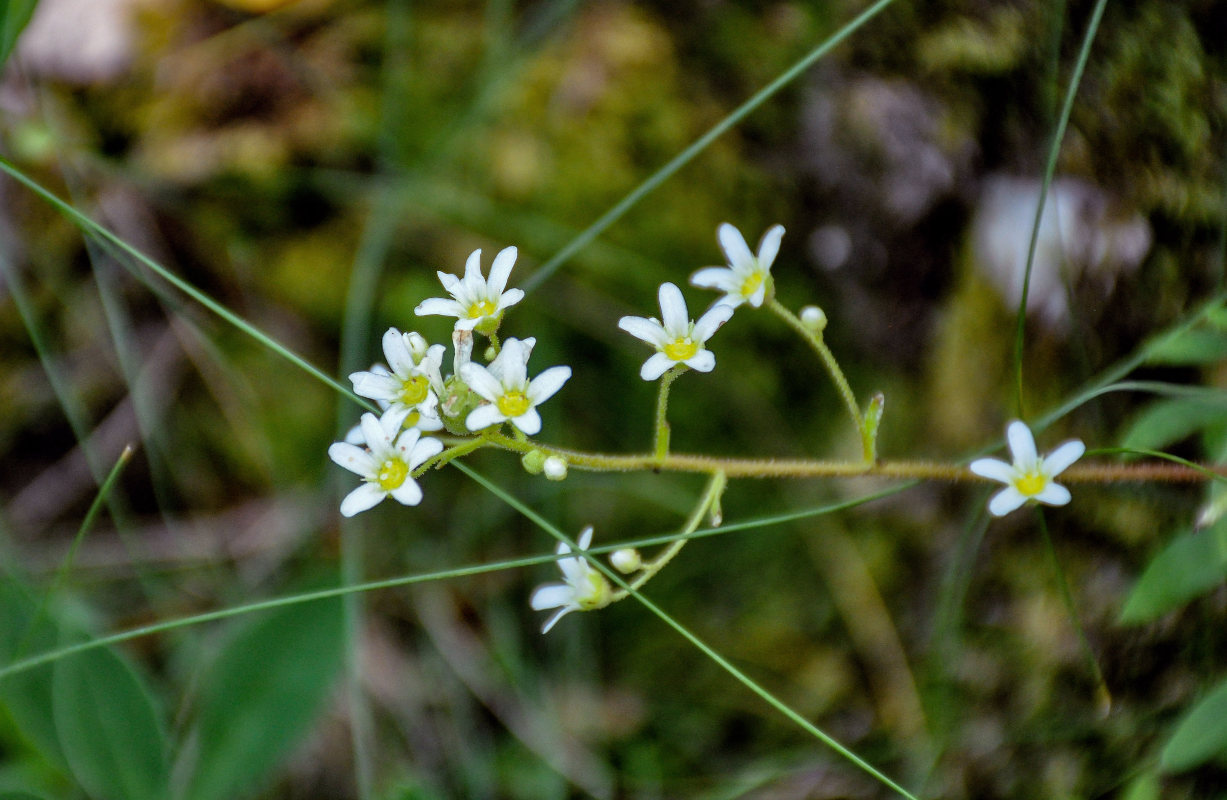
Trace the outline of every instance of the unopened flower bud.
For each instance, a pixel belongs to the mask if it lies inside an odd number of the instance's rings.
[[[636,549],[619,549],[611,554],[610,559],[611,564],[622,574],[629,574],[639,570],[642,566],[642,560],[640,555]]]
[[[547,458],[543,452],[534,448],[524,455],[521,460],[521,464],[526,471],[531,474],[541,474],[545,468],[547,462]]]
[[[567,476],[568,466],[566,460],[557,456],[548,456],[544,461],[542,469],[546,478],[550,480],[557,481],[564,480]]]
[[[484,357],[487,362],[493,361],[498,354],[497,350],[492,344],[485,349],[484,353]]]
[[[821,333],[825,328],[827,324],[827,317],[824,311],[817,306],[809,305],[802,308],[800,312],[800,320],[805,326],[816,333]]]

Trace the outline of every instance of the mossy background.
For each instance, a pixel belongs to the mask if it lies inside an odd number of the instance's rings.
[[[379,359],[378,338],[389,325],[446,341],[448,321],[411,313],[473,249],[521,248],[512,281],[519,284],[634,187],[863,8],[852,2],[410,2],[145,0],[126,5],[132,35],[118,71],[64,74],[19,45],[0,92],[0,149],[23,170],[313,363],[339,377]],[[721,260],[714,229],[729,220],[753,239],[776,221],[788,229],[774,272],[783,303],[824,307],[829,341],[859,395],[887,394],[880,452],[887,457],[954,459],[995,440],[1014,411],[1010,369],[1015,313],[971,264],[967,241],[982,182],[993,173],[1038,178],[1092,4],[898,1],[578,251],[506,316],[503,334],[538,337],[532,370],[569,363],[575,376],[544,408],[544,442],[622,452],[648,448],[655,389],[636,376],[647,349],[615,328],[620,315],[655,313],[655,287]],[[1175,719],[1224,672],[1223,586],[1146,626],[1116,622],[1131,585],[1152,556],[1195,516],[1205,490],[1159,486],[1078,487],[1072,506],[1046,515],[1076,608],[1113,700],[1106,715],[1032,513],[985,524],[983,489],[929,483],[855,510],[695,541],[647,588],[650,597],[799,712],[924,798],[1211,797],[1227,788],[1221,765],[1160,775],[1155,759]],[[97,488],[77,441],[88,436],[95,475],[104,474],[125,442],[140,443],[105,519],[87,536],[54,612],[93,634],[296,591],[336,575],[343,545],[337,502],[352,478],[327,461],[326,446],[357,418],[358,408],[95,242],[14,182],[0,182],[0,252],[5,260],[0,486],[7,581],[44,594]],[[566,619],[545,638],[526,597],[557,571],[548,565],[364,594],[357,707],[331,671],[313,723],[285,732],[286,747],[231,796],[281,798],[379,797],[871,798],[891,794],[773,711],[633,601]],[[1107,292],[1092,274],[1071,285],[1074,312],[1061,330],[1030,320],[1025,358],[1027,408],[1045,411],[1221,287],[1227,190],[1227,7],[1219,2],[1109,4],[1078,95],[1057,171],[1100,187],[1114,203],[1100,224],[1141,213],[1154,233],[1145,261]],[[805,347],[768,315],[741,311],[713,340],[718,369],[678,380],[670,407],[675,450],[734,455],[855,457],[857,444],[833,389]],[[454,469],[425,476],[419,508],[381,506],[352,523],[363,578],[385,578],[551,551],[554,540]],[[695,476],[581,474],[556,485],[523,473],[515,457],[490,451],[467,462],[571,534],[594,523],[598,544],[676,530],[702,486]],[[178,741],[190,741],[210,652],[228,637],[222,622],[124,645]],[[73,769],[10,708],[0,728],[0,787],[48,798],[85,796]],[[861,496],[884,486],[868,481],[735,481],[722,503],[729,523]],[[1083,406],[1041,436],[1042,451],[1075,434],[1096,448],[1116,445],[1146,398],[1116,393]],[[1148,368],[1139,377],[1222,388],[1222,364]],[[846,235],[847,258],[824,264],[824,234]],[[1173,451],[1191,459],[1215,455],[1191,437]],[[712,297],[687,287],[692,312]],[[32,338],[43,338],[50,361],[40,365]]]

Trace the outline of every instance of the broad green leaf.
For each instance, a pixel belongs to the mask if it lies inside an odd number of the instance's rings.
[[[1199,532],[1185,533],[1177,536],[1150,562],[1133,588],[1122,610],[1119,621],[1124,624],[1136,624],[1146,622],[1177,608],[1222,582],[1227,576],[1227,566],[1222,539],[1227,522],[1220,522],[1212,527]]]
[[[1223,332],[1201,328],[1191,328],[1151,346],[1146,353],[1146,362],[1150,364],[1185,365],[1198,365],[1216,362],[1227,358],[1227,332]]]
[[[1152,770],[1143,773],[1131,781],[1122,797],[1122,800],[1160,800],[1161,794],[1161,785],[1158,773]]]
[[[62,750],[75,777],[91,796],[129,800],[165,800],[168,781],[168,742],[151,694],[134,669],[113,650],[99,648],[59,660],[53,666],[53,706],[57,732]]]
[[[1203,399],[1180,398],[1160,400],[1149,405],[1133,423],[1124,436],[1121,443],[1122,447],[1144,449],[1161,449],[1180,441],[1208,426],[1227,418],[1227,398],[1221,403],[1209,402]]]
[[[19,35],[29,21],[37,4],[37,0],[4,0],[0,7],[0,69],[2,69],[16,42]]]
[[[1177,725],[1176,730],[1161,753],[1161,764],[1167,771],[1183,771],[1197,766],[1214,757],[1227,752],[1227,680],[1220,683],[1187,712]]]
[[[343,664],[344,634],[341,600],[325,600],[291,606],[244,622],[203,676],[194,733],[194,752],[184,754],[193,764],[186,794],[188,800],[230,800],[250,793],[253,788],[275,768],[279,761],[307,732]]]
[[[66,765],[57,737],[52,709],[52,668],[48,665],[10,676],[0,682],[0,702],[24,737],[47,759],[59,765]],[[0,619],[5,621],[0,627],[0,661],[7,663],[22,657],[50,650],[58,644],[60,638],[53,623],[44,615],[36,624],[36,630],[28,631],[36,605],[16,582],[10,581],[0,586]]]

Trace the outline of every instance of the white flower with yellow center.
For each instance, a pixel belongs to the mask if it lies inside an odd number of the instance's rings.
[[[415,428],[402,429],[408,410],[403,407],[391,408],[378,418],[372,413],[362,414],[360,427],[367,449],[348,442],[334,442],[327,452],[334,462],[360,476],[364,482],[344,498],[339,509],[344,517],[351,517],[376,505],[388,496],[405,505],[417,505],[422,500],[422,491],[410,473],[427,460],[442,451],[443,443],[433,438],[421,438],[421,431]]]
[[[429,346],[424,338],[416,332],[403,333],[391,327],[383,336],[382,345],[390,370],[378,365],[367,371],[354,372],[349,376],[356,394],[374,400],[386,409],[403,408],[408,412],[408,425],[426,430],[437,430],[442,427],[437,408],[443,389],[443,381],[440,369],[446,349],[441,345]]]
[[[610,604],[612,592],[610,585],[602,573],[594,568],[583,556],[570,556],[573,551],[567,543],[559,543],[556,553],[569,556],[557,561],[566,583],[549,583],[535,589],[530,599],[530,605],[535,610],[559,609],[543,624],[542,633],[547,633],[563,616],[572,611],[586,611],[602,608]],[[582,531],[577,543],[581,551],[589,549],[594,529],[590,526]]]
[[[690,321],[686,304],[680,290],[674,284],[666,282],[659,289],[658,295],[662,320],[632,316],[622,317],[617,324],[619,328],[655,347],[658,351],[644,363],[640,374],[643,379],[649,381],[657,379],[673,366],[683,364],[699,372],[709,372],[715,367],[715,355],[705,348],[706,341],[732,316],[734,309],[732,305],[716,304],[697,321]]]
[[[481,273],[481,249],[475,250],[467,259],[463,279],[441,271],[437,275],[452,298],[428,298],[415,308],[416,315],[439,315],[456,317],[455,330],[475,330],[488,334],[496,330],[505,310],[522,299],[525,293],[518,288],[505,290],[506,284],[517,256],[517,248],[513,246],[501,250],[493,260],[488,280]]]
[[[718,238],[728,263],[728,267],[707,267],[696,272],[691,278],[691,284],[698,287],[715,289],[726,293],[719,302],[736,308],[745,302],[756,309],[773,293],[773,284],[770,269],[777,255],[785,229],[780,225],[773,226],[764,234],[759,243],[757,255],[751,253],[744,238],[738,229],[729,223],[722,223],[718,229]]]
[[[1007,439],[1013,460],[1012,465],[992,458],[977,459],[968,468],[977,475],[1006,484],[1006,488],[994,495],[989,504],[989,511],[994,516],[1004,516],[1029,501],[1058,506],[1067,504],[1072,497],[1068,489],[1054,482],[1054,478],[1079,459],[1086,452],[1085,444],[1076,439],[1065,442],[1046,457],[1038,456],[1033,436],[1026,423],[1016,420],[1007,426]]]
[[[510,338],[505,341],[498,355],[487,368],[471,361],[460,366],[460,375],[468,387],[488,402],[469,412],[464,423],[470,431],[477,431],[508,420],[526,435],[534,435],[540,431],[542,423],[536,406],[553,396],[572,375],[571,367],[557,366],[547,369],[530,381],[527,377],[527,362],[536,339],[521,340]]]

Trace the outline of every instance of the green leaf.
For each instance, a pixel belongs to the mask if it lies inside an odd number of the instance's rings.
[[[1220,522],[1207,530],[1178,535],[1149,563],[1128,597],[1118,620],[1123,624],[1144,623],[1183,605],[1195,597],[1220,584],[1227,576],[1227,560],[1221,537],[1227,532],[1227,522]]]
[[[1159,776],[1156,771],[1151,770],[1141,774],[1132,780],[1122,796],[1122,800],[1160,800],[1162,789]]]
[[[2,68],[13,48],[19,35],[30,20],[38,0],[5,0],[0,13],[0,68]]]
[[[56,732],[52,709],[52,668],[48,665],[11,676],[0,682],[0,702],[24,737],[45,757],[59,765],[66,765]],[[34,631],[29,630],[36,605],[18,583],[11,581],[0,587],[0,619],[6,621],[0,627],[0,658],[5,664],[23,656],[50,650],[57,645],[60,637],[53,622],[43,614]]]
[[[221,651],[201,682],[201,695],[194,730],[195,752],[184,754],[194,762],[186,796],[191,800],[231,800],[250,789],[275,768],[279,760],[306,734],[343,663],[344,631],[341,601],[331,599],[290,606],[246,621]]]
[[[93,796],[126,800],[164,800],[168,781],[168,742],[150,692],[132,667],[113,650],[98,648],[59,660],[53,666],[53,711],[60,744],[75,778]]]
[[[1227,332],[1223,332],[1198,328],[1192,328],[1162,340],[1149,347],[1146,353],[1146,362],[1150,364],[1183,365],[1198,365],[1216,362],[1227,358]]]
[[[1214,757],[1227,752],[1227,680],[1220,683],[1187,712],[1178,724],[1174,733],[1161,753],[1161,764],[1167,771],[1183,771],[1197,766]]]
[[[1180,398],[1160,400],[1147,406],[1126,432],[1121,443],[1121,447],[1143,449],[1162,449],[1182,440],[1203,429],[1227,417],[1227,399],[1222,403],[1209,402],[1203,399]]]

